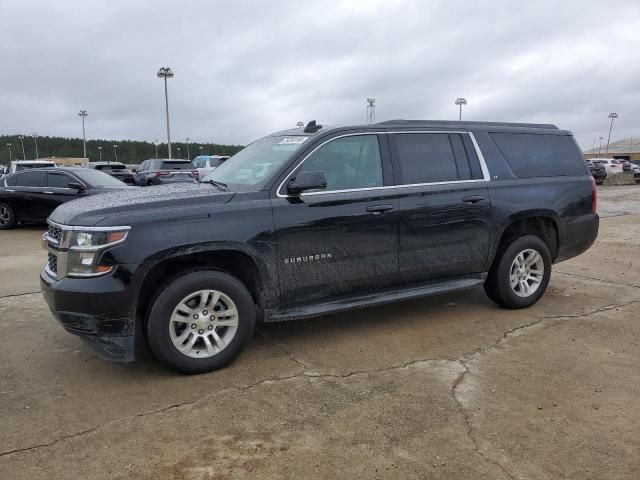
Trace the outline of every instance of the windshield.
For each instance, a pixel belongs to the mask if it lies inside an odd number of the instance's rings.
[[[99,165],[94,168],[97,170],[105,171],[126,170],[126,166],[122,164],[108,164],[106,165]]]
[[[189,161],[163,161],[161,168],[167,170],[192,170],[195,166]]]
[[[73,171],[72,173],[91,186],[99,188],[104,187],[112,187],[125,186],[126,184],[119,180],[103,172],[89,169],[83,170],[78,169]]]
[[[257,140],[224,162],[214,170],[203,177],[203,182],[212,180],[238,187],[242,190],[258,190],[273,177],[283,164],[289,160],[295,152],[301,148],[308,136],[271,136]]]

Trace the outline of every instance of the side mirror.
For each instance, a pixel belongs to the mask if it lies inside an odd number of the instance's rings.
[[[69,184],[68,182],[68,187],[73,189],[77,189],[79,191],[83,191],[85,190],[85,186],[80,183],[76,182],[70,182]]]
[[[326,188],[327,184],[326,178],[323,172],[318,172],[300,171],[294,179],[290,180],[287,186],[287,191],[292,194],[296,195],[306,191]]]

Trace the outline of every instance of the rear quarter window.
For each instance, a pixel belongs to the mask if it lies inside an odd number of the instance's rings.
[[[554,135],[519,133],[490,133],[492,138],[505,158],[514,174],[519,178],[562,176],[585,175],[586,171],[582,156],[571,136],[563,135]]]

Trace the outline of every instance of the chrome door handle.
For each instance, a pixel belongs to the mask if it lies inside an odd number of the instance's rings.
[[[379,215],[387,211],[393,210],[393,206],[389,204],[384,204],[382,205],[375,205],[366,207],[366,211],[375,215]]]
[[[485,197],[480,195],[472,195],[464,197],[463,197],[462,201],[466,203],[476,203],[485,200]]]
[[[52,191],[43,191],[44,194],[54,194],[54,192]]]

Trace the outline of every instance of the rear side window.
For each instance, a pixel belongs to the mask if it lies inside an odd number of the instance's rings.
[[[16,176],[16,181],[15,185],[25,187],[44,187],[44,176],[45,172],[35,170],[31,170],[20,174]]]
[[[571,136],[561,135],[527,134],[523,133],[490,133],[491,136],[505,158],[514,174],[519,178],[560,176],[583,175],[586,173],[582,157]]]
[[[433,133],[408,133],[392,135],[392,142],[401,172],[401,184],[409,185],[413,184],[447,182],[469,180],[482,178],[481,170],[476,156],[467,135],[459,134]]]
[[[165,161],[164,161],[161,168],[167,170],[190,170],[194,168],[193,164],[190,162]]]

